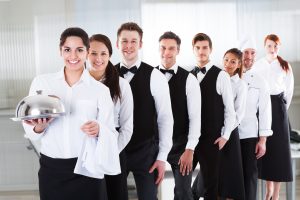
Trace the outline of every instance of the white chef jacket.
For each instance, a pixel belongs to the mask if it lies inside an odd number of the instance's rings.
[[[264,57],[255,62],[253,68],[256,72],[264,77],[268,84],[270,89],[270,94],[273,95],[277,95],[283,92],[284,92],[284,97],[286,101],[287,109],[289,108],[292,99],[294,87],[294,79],[293,72],[291,66],[289,66],[289,71],[285,72],[280,65],[278,59],[275,60],[270,63],[268,61],[266,57]]]
[[[240,139],[254,138],[260,136],[269,136],[273,133],[271,129],[272,118],[271,101],[268,86],[265,80],[259,75],[253,71],[253,68],[244,73],[242,78],[246,83],[248,87],[248,90],[246,104],[246,110],[245,115],[238,127]],[[257,118],[257,112],[259,112],[259,117],[258,115],[259,121]]]
[[[41,75],[36,77],[31,84],[29,95],[35,95],[37,90],[42,90],[42,94],[47,95],[54,95],[60,98],[65,107],[65,115],[55,119],[43,133],[38,134],[33,131],[33,127],[24,123],[23,124],[26,133],[24,137],[34,140],[41,139],[41,153],[49,157],[65,159],[78,157],[77,164],[73,172],[96,178],[103,178],[103,174],[116,174],[120,173],[119,155],[117,140],[118,133],[115,129],[113,114],[113,104],[109,90],[106,86],[92,78],[88,71],[84,69],[79,81],[70,87],[65,80],[64,68],[60,72],[56,73]],[[89,137],[79,129],[87,120],[94,120],[98,122],[100,128],[98,137]]]

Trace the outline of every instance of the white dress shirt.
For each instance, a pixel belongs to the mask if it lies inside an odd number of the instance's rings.
[[[25,137],[34,140],[41,139],[41,153],[49,157],[65,159],[78,157],[77,166],[80,162],[79,170],[76,173],[98,178],[103,178],[103,174],[116,174],[120,172],[119,155],[117,140],[118,134],[115,128],[113,116],[113,103],[111,99],[110,93],[107,87],[90,76],[88,71],[84,70],[79,81],[70,87],[65,80],[64,69],[57,73],[37,76],[32,82],[29,95],[35,95],[37,90],[42,90],[42,94],[47,95],[54,95],[60,98],[65,107],[65,115],[55,119],[44,132],[39,134],[34,132],[32,126],[22,123],[26,132]],[[91,137],[81,131],[80,127],[89,120],[94,120],[98,122],[100,128],[98,137]],[[89,173],[81,173],[86,162],[93,162],[93,165],[97,166],[97,174]],[[89,172],[89,164],[85,167]],[[98,163],[102,164],[98,168]]]
[[[200,87],[198,82],[194,75],[190,73],[187,78],[186,85],[186,91],[187,105],[189,120],[189,126],[188,141],[185,149],[189,149],[194,150],[197,144],[198,144],[199,138],[201,134],[201,96]],[[172,78],[173,75],[169,73],[164,73],[165,76],[168,81]],[[169,69],[174,70],[175,75],[176,74],[178,69],[178,65],[176,64]],[[158,69],[165,69],[161,64]]]
[[[286,73],[282,68],[279,63],[278,59],[274,60],[273,62],[269,63],[266,57],[260,59],[255,63],[253,67],[255,71],[263,76],[269,85],[271,95],[276,95],[281,93],[284,92],[284,97],[286,101],[287,109],[289,108],[292,99],[294,87],[294,79],[293,72],[291,66],[289,66],[289,71]]]
[[[166,161],[169,153],[172,147],[173,122],[173,118],[170,97],[169,88],[168,83],[163,74],[158,70],[154,68],[151,74],[150,81],[150,90],[155,102],[155,104],[157,115],[157,120],[159,136],[159,152],[156,160]],[[124,77],[129,83],[135,74],[129,72],[124,75]],[[135,65],[138,69],[141,64],[141,60],[137,60],[132,66],[128,66],[129,68]],[[120,67],[127,65],[121,62]]]
[[[238,74],[235,74],[235,75],[231,77],[231,82],[233,93],[234,102],[234,106],[236,114],[236,122],[234,128],[236,128],[241,122],[245,115],[246,108],[246,104],[248,88],[246,82],[240,78]]]
[[[226,72],[222,70],[217,77],[216,88],[217,93],[222,96],[222,98],[224,106],[224,126],[222,129],[222,133],[223,133],[222,137],[228,140],[232,131],[233,131],[235,124],[236,114],[234,108],[233,96],[232,91],[231,83],[229,75]],[[197,75],[198,82],[200,83],[211,68],[214,65],[210,62],[205,65],[206,69],[206,73],[204,74],[200,71]]]
[[[133,131],[133,98],[131,88],[129,83],[124,78],[120,77],[119,78],[119,83],[121,94],[121,100],[119,97],[118,99],[114,104],[114,117],[115,127],[118,127],[119,129],[118,143],[119,151],[120,152],[124,149],[129,142],[131,138]]]
[[[272,121],[272,117],[271,102],[268,86],[265,80],[251,69],[244,73],[242,78],[246,83],[248,87],[248,90],[246,104],[246,110],[245,115],[241,122],[239,126],[238,125],[239,131],[240,139],[254,138],[260,136],[268,136],[272,135],[271,125]],[[257,112],[259,112],[259,117],[258,115],[259,121],[257,118]]]

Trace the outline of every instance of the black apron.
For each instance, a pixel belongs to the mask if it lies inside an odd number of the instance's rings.
[[[81,200],[85,199],[98,200],[105,200],[106,195],[106,191],[103,191],[103,180],[88,177],[76,174],[75,175],[73,171],[77,162],[77,158],[65,159],[55,159],[41,154],[40,163],[40,169],[38,173],[39,177],[40,200]]]
[[[242,163],[241,148],[239,135],[238,128],[233,130],[229,139],[222,150],[221,149],[219,176],[219,184],[218,188],[220,197],[235,199],[241,200],[245,199],[245,195],[243,169]]]
[[[260,179],[271,181],[280,182],[289,182],[293,181],[292,174],[293,174],[292,169],[291,158],[290,145],[289,128],[287,111],[284,98],[284,94],[282,93],[278,95],[271,95],[272,109],[272,125],[273,135],[267,138],[266,147],[266,153],[258,162],[258,175]]]

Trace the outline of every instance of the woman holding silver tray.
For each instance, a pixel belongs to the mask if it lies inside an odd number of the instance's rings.
[[[59,72],[37,76],[32,82],[29,95],[33,95],[40,89],[44,95],[53,95],[59,98],[63,104],[65,109],[64,115],[54,118],[53,117],[23,120],[23,123],[26,134],[25,136],[31,140],[41,139],[41,152],[39,176],[39,187],[41,200],[63,200],[102,199],[101,182],[105,174],[114,175],[120,173],[119,154],[117,140],[118,135],[115,129],[113,114],[113,103],[111,98],[109,89],[101,83],[95,80],[85,68],[85,63],[88,55],[89,47],[89,41],[88,34],[80,28],[68,28],[61,34],[60,41],[60,53],[64,61],[65,66]]]

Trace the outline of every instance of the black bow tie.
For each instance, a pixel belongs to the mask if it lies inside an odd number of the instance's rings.
[[[173,75],[175,74],[174,70],[162,69],[159,70],[164,74],[167,73],[169,73]]]
[[[120,73],[122,76],[128,72],[130,72],[134,74],[136,73],[138,69],[137,68],[136,66],[130,67],[132,68],[127,68],[123,66],[120,68]]]
[[[199,72],[203,72],[201,73],[206,74],[206,67],[201,68],[197,66],[196,68],[195,66],[195,73],[198,74]]]

